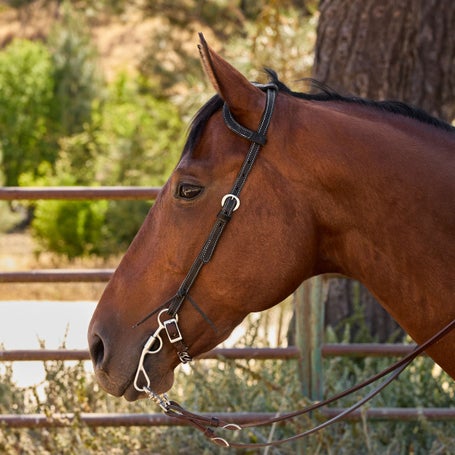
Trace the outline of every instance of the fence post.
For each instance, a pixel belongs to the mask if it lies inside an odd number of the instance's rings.
[[[294,296],[296,320],[296,344],[299,349],[299,371],[303,394],[312,400],[321,400],[323,393],[322,353],[324,322],[324,302],[327,290],[327,283],[322,277],[318,276],[304,282],[295,292]]]

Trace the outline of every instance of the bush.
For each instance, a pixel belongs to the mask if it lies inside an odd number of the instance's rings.
[[[58,131],[60,136],[68,136],[82,131],[85,123],[91,123],[92,103],[102,97],[102,80],[95,48],[91,41],[90,32],[86,24],[84,15],[80,12],[76,11],[69,1],[64,1],[61,10],[61,17],[54,27],[48,39],[48,45],[52,55],[54,88],[53,99],[53,110],[52,114],[54,128]]]
[[[117,78],[110,87],[107,98],[100,112],[100,123],[97,140],[104,149],[104,153],[100,154],[98,162],[98,179],[105,184],[144,185],[161,185],[166,181],[180,154],[185,138],[185,128],[178,109],[171,100],[159,98],[142,92],[142,82],[140,78],[136,78],[120,73]]]
[[[109,201],[105,215],[104,226],[104,234],[100,244],[100,255],[105,256],[125,252],[134,237],[142,224],[152,204],[148,201]]]
[[[84,124],[83,131],[59,140],[59,155],[53,168],[48,167],[46,177],[37,182],[46,185],[102,185],[132,185],[158,186],[163,184],[177,160],[184,140],[183,125],[177,108],[170,102],[141,94],[141,86],[137,80],[121,75],[113,84],[105,101],[93,104],[91,121]],[[71,258],[91,254],[106,256],[124,251],[138,230],[151,206],[151,202],[139,201],[79,202],[60,201],[37,201],[32,227],[34,235],[46,250],[66,255]]]
[[[65,255],[70,259],[86,255],[101,253],[100,246],[102,242],[104,220],[107,209],[107,201],[42,201],[36,206],[35,217],[32,224],[34,234],[44,249]]]
[[[57,149],[51,138],[49,121],[51,110],[53,91],[52,66],[50,54],[46,47],[40,43],[23,40],[15,40],[0,52],[0,152],[3,175],[3,185],[17,186],[21,173],[28,172],[36,176],[42,162],[54,162]]]

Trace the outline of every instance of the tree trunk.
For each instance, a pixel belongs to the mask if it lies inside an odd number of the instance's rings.
[[[313,74],[314,78],[339,92],[377,100],[386,99],[397,99],[419,107],[436,116],[449,121],[455,117],[455,0],[321,0]],[[396,333],[404,333],[361,284],[347,279],[338,279],[330,281],[326,307],[326,324],[335,328],[341,337],[347,322],[350,329],[351,341],[374,339],[381,341],[390,341],[398,338]],[[362,331],[366,327],[370,333],[366,336]]]
[[[313,74],[314,78],[338,90],[362,97],[377,99],[396,99],[415,105],[440,118],[451,121],[455,116],[455,2],[451,0],[321,0]]]

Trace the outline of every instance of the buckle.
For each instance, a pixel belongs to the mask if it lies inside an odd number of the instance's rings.
[[[232,199],[235,201],[235,205],[233,209],[233,211],[236,211],[240,205],[240,199],[235,195],[231,193],[227,193],[229,194],[224,195],[221,201],[221,206],[224,207],[224,205],[227,199]]]
[[[177,322],[176,318],[173,318],[163,322],[163,325],[165,329],[170,342],[175,343],[182,340],[183,339],[179,328]]]

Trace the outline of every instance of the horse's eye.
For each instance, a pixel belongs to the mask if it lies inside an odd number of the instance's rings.
[[[197,185],[186,183],[181,183],[178,187],[177,193],[178,197],[185,199],[193,199],[200,195],[203,191],[203,187]]]

